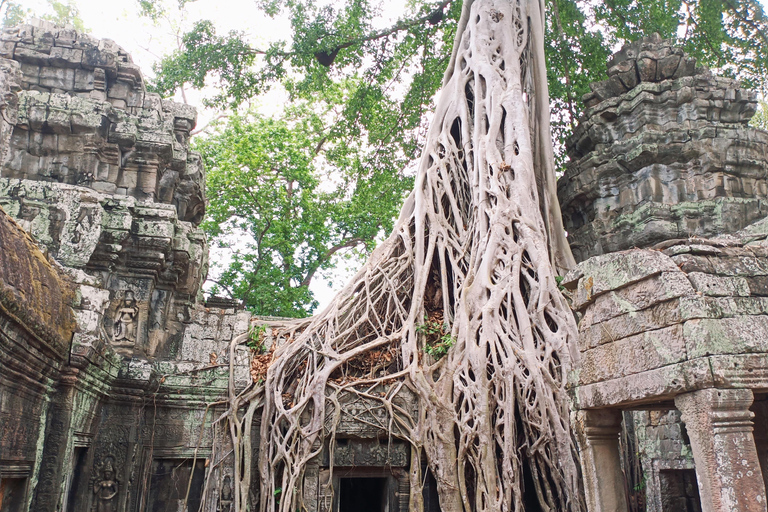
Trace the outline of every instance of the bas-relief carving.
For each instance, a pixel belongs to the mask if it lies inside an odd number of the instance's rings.
[[[231,509],[233,502],[233,494],[231,481],[231,477],[228,475],[224,477],[219,495],[218,505],[217,512],[232,512]]]
[[[113,342],[115,346],[126,347],[133,347],[136,343],[137,339],[136,335],[137,331],[138,317],[139,309],[136,303],[133,292],[129,290],[125,292],[125,296],[117,309],[113,329]]]
[[[407,444],[399,440],[377,439],[338,439],[335,446],[333,466],[354,467],[406,467],[409,462],[409,449]],[[323,466],[329,466],[330,461],[328,448],[323,451]]]
[[[117,512],[117,497],[119,490],[119,485],[113,465],[113,458],[107,457],[100,472],[100,477],[93,485],[94,502],[92,509],[95,512]]]

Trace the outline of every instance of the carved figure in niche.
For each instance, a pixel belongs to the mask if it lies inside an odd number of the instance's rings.
[[[136,334],[137,320],[139,309],[136,303],[133,292],[129,290],[125,292],[125,296],[120,306],[116,311],[113,334],[113,339],[117,344],[124,345],[131,345],[136,343]]]
[[[75,225],[74,232],[72,236],[72,244],[77,245],[80,243],[83,235],[91,232],[94,223],[93,218],[93,214],[91,209],[82,209],[79,213],[78,218]]]
[[[217,512],[231,512],[231,507],[233,500],[233,494],[230,476],[226,475],[224,479],[220,493],[219,502]]]
[[[94,483],[93,490],[96,498],[93,509],[96,512],[116,512],[117,508],[117,500],[115,499],[118,493],[119,487],[118,481],[115,478],[115,473],[111,459],[108,458],[106,461],[102,470],[102,479]]]

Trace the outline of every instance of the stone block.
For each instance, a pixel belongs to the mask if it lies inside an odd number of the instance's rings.
[[[657,80],[664,80],[672,78],[677,71],[681,61],[681,55],[670,55],[657,61]]]
[[[13,41],[2,40],[4,41],[0,41],[0,57],[7,59],[13,59],[15,47],[17,42]]]
[[[747,277],[746,279],[750,294],[757,296],[768,296],[768,276],[755,276],[753,277]]]
[[[684,333],[687,353],[690,359],[716,354],[735,354],[758,353],[768,354],[768,315],[746,316],[712,319],[694,319],[684,322]]]
[[[69,114],[67,111],[59,110],[51,110],[46,117],[45,123],[49,129],[58,134],[71,134],[71,126]]]
[[[715,385],[719,387],[736,388],[768,389],[768,357],[764,354],[735,354],[733,355],[716,355],[708,357]]]
[[[76,135],[59,135],[57,142],[57,151],[60,153],[82,153],[84,150],[83,137]]]
[[[685,297],[663,302],[639,311],[632,311],[599,323],[592,323],[593,314],[591,307],[587,310],[579,323],[579,344],[582,351],[647,331],[651,331],[681,323],[683,319],[681,302],[689,298]],[[687,310],[689,314],[694,308],[689,305]]]
[[[645,332],[586,350],[581,355],[581,370],[579,374],[579,381],[580,385],[590,384],[644,372],[686,360],[686,345],[682,335],[683,327],[680,323],[669,327]]]
[[[103,71],[108,71],[113,74],[117,72],[117,56],[113,53],[98,50],[98,48],[90,48],[88,49],[84,49],[81,65],[85,69],[93,70],[100,67]]]
[[[591,321],[596,324],[626,314],[631,314],[679,297],[694,295],[695,291],[687,277],[681,272],[665,272],[617,290],[609,292],[598,297],[594,302],[589,311],[591,315]]]
[[[22,81],[28,84],[33,85],[39,85],[39,80],[40,66],[35,64],[21,63]]]
[[[26,63],[40,65],[45,65],[48,61],[49,55],[40,51],[34,47],[30,47],[22,43],[17,43],[14,49],[13,59],[22,63]]]
[[[75,72],[75,78],[73,87],[75,91],[90,91],[94,89],[94,75],[92,71],[81,69],[77,69]]]
[[[637,406],[650,403],[657,403],[662,400],[671,398],[678,394],[688,391],[712,387],[715,381],[710,368],[709,358],[704,357],[665,366],[633,375],[620,377],[607,381],[580,386],[576,390],[576,398],[579,408],[598,408],[614,406]]]
[[[56,67],[75,68],[79,68],[81,65],[83,54],[82,50],[56,46],[51,48],[50,55],[50,64]]]
[[[678,304],[680,317],[682,321],[701,318],[721,318],[745,315],[759,315],[768,314],[768,298],[751,296],[747,297],[711,297],[698,295],[680,298]]]
[[[697,272],[707,274],[714,274],[715,272],[710,259],[705,256],[689,254],[679,254],[672,256],[672,259],[684,273],[690,273]]]
[[[688,277],[696,290],[708,296],[748,296],[750,291],[747,280],[742,277],[727,277],[719,276],[697,272],[689,272]]]
[[[633,250],[624,252],[601,255],[582,262],[577,268],[573,276],[569,277],[572,282],[579,273],[581,276],[573,306],[577,310],[582,308],[602,294],[642,280],[648,277],[665,272],[679,272],[679,269],[671,259],[659,251],[641,250]]]
[[[115,109],[125,110],[127,107],[127,103],[125,100],[121,99],[113,98],[108,98],[107,96],[107,99]]]
[[[74,69],[44,66],[40,68],[39,85],[45,87],[56,88],[66,90],[72,90],[74,87],[75,73]]]

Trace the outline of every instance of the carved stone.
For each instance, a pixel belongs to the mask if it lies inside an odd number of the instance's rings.
[[[675,403],[682,413],[682,420],[686,425],[691,441],[702,503],[702,511],[707,512],[723,512],[737,510],[747,512],[763,512],[767,510],[766,491],[759,464],[753,436],[752,412],[748,410],[753,401],[753,393],[748,389],[706,389],[680,395],[675,398]]]
[[[558,193],[569,242],[578,262],[595,255],[637,247],[646,247],[668,239],[732,233],[768,215],[768,133],[748,126],[757,106],[757,93],[743,87],[735,80],[713,76],[707,69],[695,67],[695,60],[656,36],[626,46],[608,62],[609,81],[591,85],[594,91],[585,97],[586,113],[566,144],[569,160],[565,174],[558,182]]]
[[[214,442],[226,444],[226,439],[215,438],[210,427],[213,411],[206,407],[226,394],[229,377],[229,342],[249,329],[250,315],[229,303],[205,305],[199,300],[200,287],[207,271],[207,245],[199,224],[204,213],[203,172],[200,157],[189,150],[189,133],[195,125],[195,109],[170,102],[146,91],[143,77],[126,52],[115,44],[42,21],[0,32],[0,342],[0,492],[13,511],[126,512],[164,508],[163,495],[151,490],[158,467],[175,467],[197,454],[201,470]],[[235,384],[241,389],[250,381],[247,346],[235,348]],[[216,489],[194,487],[190,504],[205,501],[205,512],[215,512],[221,499]],[[229,462],[219,455],[218,466]]]
[[[765,209],[768,178],[768,133],[746,126],[755,109],[756,96],[735,81],[714,77],[668,43],[654,36],[626,46],[609,61],[609,80],[595,85],[586,99],[586,115],[567,144],[571,163],[557,186],[570,243],[580,264],[562,280],[579,318],[579,356],[573,398],[583,418],[619,417],[619,410],[645,410],[625,415],[624,441],[636,448],[625,452],[624,478],[615,479],[617,455],[613,448],[594,449],[584,438],[582,464],[590,507],[608,511],[623,506],[615,488],[628,488],[634,505],[644,500],[647,512],[674,510],[765,510],[764,479],[759,456],[764,452],[765,433],[752,437],[749,406],[753,394],[768,392],[768,228]]]

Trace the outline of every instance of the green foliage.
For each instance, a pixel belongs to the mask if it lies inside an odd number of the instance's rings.
[[[51,13],[42,15],[41,18],[47,21],[50,21],[58,25],[71,25],[80,32],[88,32],[80,16],[79,10],[76,4],[71,0],[65,2],[61,2],[57,0],[48,0],[48,3],[53,12]]]
[[[73,0],[67,0],[63,2],[56,0],[47,0],[48,6],[48,12],[40,13],[34,13],[31,9],[23,7],[23,3],[20,3],[8,0],[0,0],[0,23],[4,27],[10,27],[23,23],[35,15],[43,20],[52,22],[58,25],[72,25],[76,29],[82,32],[88,32],[81,18],[78,7]]]
[[[23,23],[26,19],[30,17],[32,13],[31,9],[24,8],[21,3],[5,0],[0,0],[0,10],[2,21],[2,27],[11,27]]]
[[[758,105],[758,108],[756,113],[751,120],[750,123],[753,126],[768,131],[768,101],[764,100],[761,100]]]
[[[266,336],[267,326],[263,324],[251,326],[248,332],[248,338],[246,345],[258,354],[262,354],[266,353],[266,348],[264,341]]]
[[[392,229],[392,211],[397,209],[412,182],[385,165],[382,170],[367,164],[368,158],[357,139],[340,137],[334,131],[332,104],[317,101],[295,103],[281,119],[254,115],[233,117],[213,134],[197,144],[207,170],[208,214],[203,226],[213,244],[233,249],[232,261],[224,270],[216,286],[229,290],[256,314],[298,317],[311,313],[317,305],[308,288],[316,273],[330,267],[335,255],[354,257],[352,250],[371,250],[377,235]],[[338,94],[350,94],[346,88],[340,88]]]
[[[425,316],[425,322],[416,326],[416,332],[423,335],[425,340],[424,351],[436,361],[445,356],[450,348],[455,344],[456,340],[446,328],[444,324],[438,320],[431,320]]]
[[[565,162],[565,154],[563,150],[566,138],[576,125],[581,113],[581,97],[589,91],[589,84],[606,78],[605,64],[610,52],[609,47],[602,33],[589,27],[590,21],[580,7],[582,3],[575,0],[547,0],[548,14],[546,22],[545,52],[547,59],[548,82],[552,115],[551,124],[556,151],[556,163],[561,169]]]
[[[764,91],[768,77],[768,22],[762,4],[756,0],[609,0],[598,4],[595,8],[595,18],[598,23],[606,27],[607,41],[611,44],[623,43],[657,32],[665,38],[673,38],[690,55],[696,57],[700,63],[740,79],[747,85]]]

